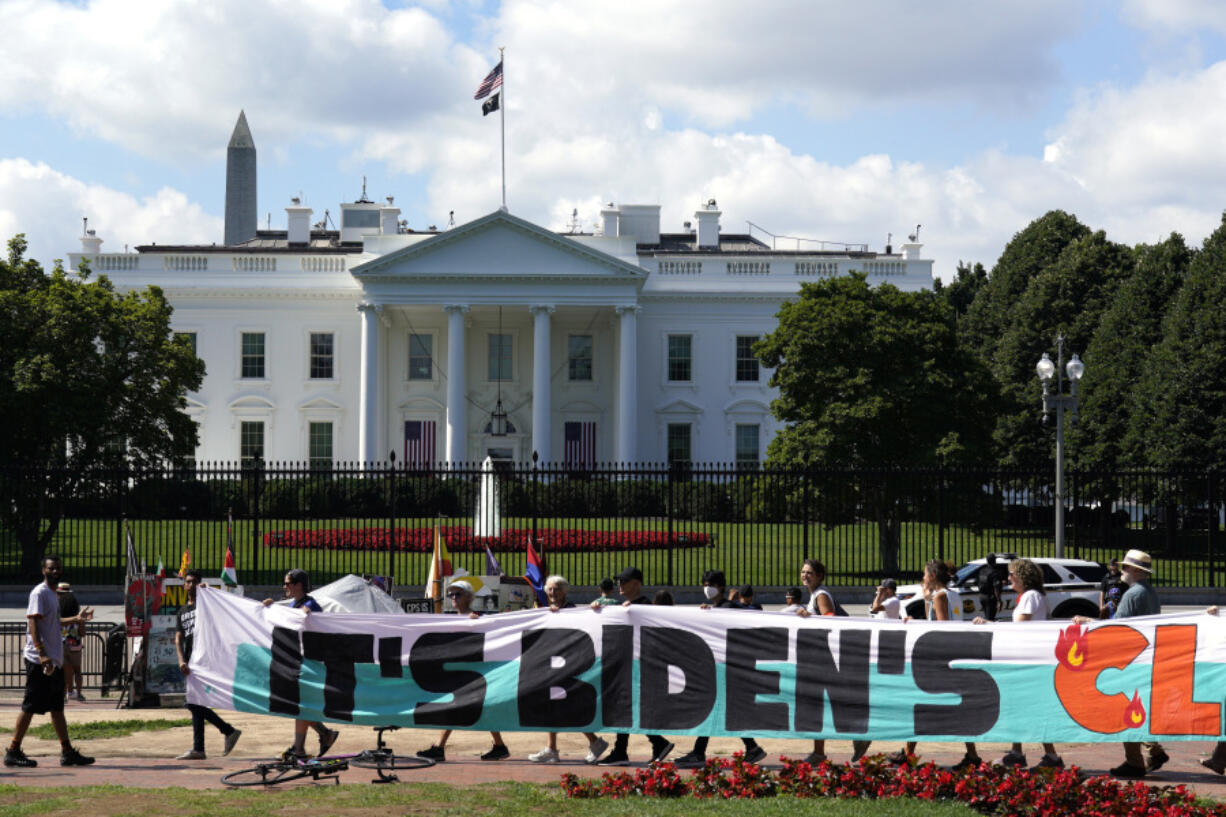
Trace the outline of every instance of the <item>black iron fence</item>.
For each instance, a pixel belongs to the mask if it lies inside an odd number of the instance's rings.
[[[967,468],[773,470],[720,465],[610,465],[584,470],[500,464],[492,483],[476,465],[423,471],[392,463],[314,468],[303,464],[252,464],[218,464],[148,470],[120,468],[82,474],[0,467],[0,584],[26,583],[21,557],[31,533],[19,523],[14,502],[30,502],[29,485],[43,486],[43,521],[59,519],[47,550],[64,557],[67,578],[79,585],[120,584],[125,574],[125,535],[130,529],[138,556],[152,569],[160,559],[172,575],[186,558],[209,575],[220,574],[228,539],[233,541],[240,583],[276,586],[286,569],[305,567],[317,584],[350,573],[392,576],[397,586],[424,586],[437,527],[456,567],[480,576],[492,558],[511,576],[524,573],[527,542],[541,552],[549,570],[587,587],[633,563],[644,571],[648,585],[696,585],[706,568],[722,568],[733,584],[796,585],[801,561],[813,557],[825,562],[833,585],[870,585],[885,576],[915,579],[928,559],[937,557],[960,563],[992,551],[1039,557],[1053,554],[1054,493],[1051,473]],[[1159,561],[1155,579],[1164,584],[1203,587],[1220,584],[1224,484],[1221,473],[1072,472],[1067,475],[1066,556],[1103,561],[1133,547],[1147,550]]]

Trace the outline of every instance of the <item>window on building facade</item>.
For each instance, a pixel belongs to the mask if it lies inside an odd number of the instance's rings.
[[[194,356],[197,355],[197,332],[175,332],[174,336],[176,340],[184,340],[189,346]]]
[[[737,336],[735,347],[736,382],[759,382],[759,360],[753,352],[753,348],[760,338],[756,336]]]
[[[757,467],[759,463],[760,426],[756,424],[736,424],[735,429],[735,460],[737,465],[743,467]]]
[[[333,464],[333,424],[329,422],[310,422],[309,426],[308,441],[310,466],[312,470],[330,470]]]
[[[669,464],[685,464],[692,461],[692,426],[688,423],[670,423],[667,427],[667,451]]]
[[[490,334],[488,350],[489,354],[488,377],[490,381],[503,381],[510,380],[512,376],[512,336],[508,334]]]
[[[330,333],[310,333],[310,379],[332,379],[334,375],[334,335]]]
[[[429,381],[433,379],[433,339],[432,335],[410,334],[409,339],[409,380],[416,380]]]
[[[265,452],[264,439],[264,423],[260,421],[242,421],[240,427],[240,457],[244,462],[252,460],[262,460]]]
[[[593,344],[591,335],[569,335],[568,340],[568,380],[573,381],[591,381],[593,369]]]
[[[258,333],[244,332],[241,336],[241,378],[263,379],[265,375],[265,333]]]
[[[668,335],[668,342],[667,379],[673,382],[688,382],[692,380],[692,335]]]

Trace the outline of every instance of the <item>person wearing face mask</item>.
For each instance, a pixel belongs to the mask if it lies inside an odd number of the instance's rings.
[[[706,571],[702,578],[703,593],[706,601],[700,605],[699,609],[723,608],[728,609],[749,609],[741,602],[728,599],[726,595],[726,579],[723,570],[712,569]],[[696,738],[691,751],[675,761],[676,768],[683,769],[700,768],[706,765],[706,752],[710,739],[707,735]],[[766,751],[752,738],[741,738],[744,745],[744,758],[746,762],[755,763],[766,757]]]

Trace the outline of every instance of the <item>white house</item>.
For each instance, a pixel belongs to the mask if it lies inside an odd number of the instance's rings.
[[[488,455],[522,461],[537,453],[543,462],[758,461],[778,427],[768,408],[774,393],[751,351],[752,343],[773,329],[779,307],[802,283],[857,270],[910,291],[932,286],[932,265],[914,241],[878,254],[864,247],[812,250],[793,238],[783,250],[748,235],[724,233],[715,200],[701,206],[679,232],[661,232],[659,205],[609,205],[601,212],[603,229],[596,234],[558,233],[501,210],[444,231],[406,228],[392,199],[377,204],[363,198],[341,206],[340,230],[312,226],[313,211],[295,201],[286,209],[286,230],[255,230],[239,244],[201,246],[141,246],[133,253],[103,253],[101,237],[87,233],[71,265],[86,257],[121,289],[160,285],[174,306],[174,329],[191,337],[208,370],[200,391],[189,396],[189,413],[200,423],[199,461],[229,461],[259,455],[270,461],[384,461],[390,452],[412,465],[477,461]],[[252,143],[243,117],[230,145]],[[499,434],[499,401],[506,414],[506,434]],[[251,213],[250,188],[237,197]]]

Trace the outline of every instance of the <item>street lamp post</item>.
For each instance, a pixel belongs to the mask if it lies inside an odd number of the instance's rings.
[[[1066,367],[1063,361],[1064,338],[1060,334],[1057,339],[1058,362],[1053,363],[1045,351],[1036,366],[1036,372],[1043,385],[1043,423],[1047,423],[1050,413],[1055,412],[1057,424],[1056,435],[1055,553],[1056,558],[1064,558],[1065,509],[1064,474],[1064,415],[1066,410],[1071,411],[1071,421],[1075,422],[1077,409],[1077,385],[1086,370],[1077,354],[1073,354]],[[1070,383],[1070,390],[1066,396],[1063,389],[1065,373]],[[1056,380],[1054,394],[1051,387],[1053,376]]]

